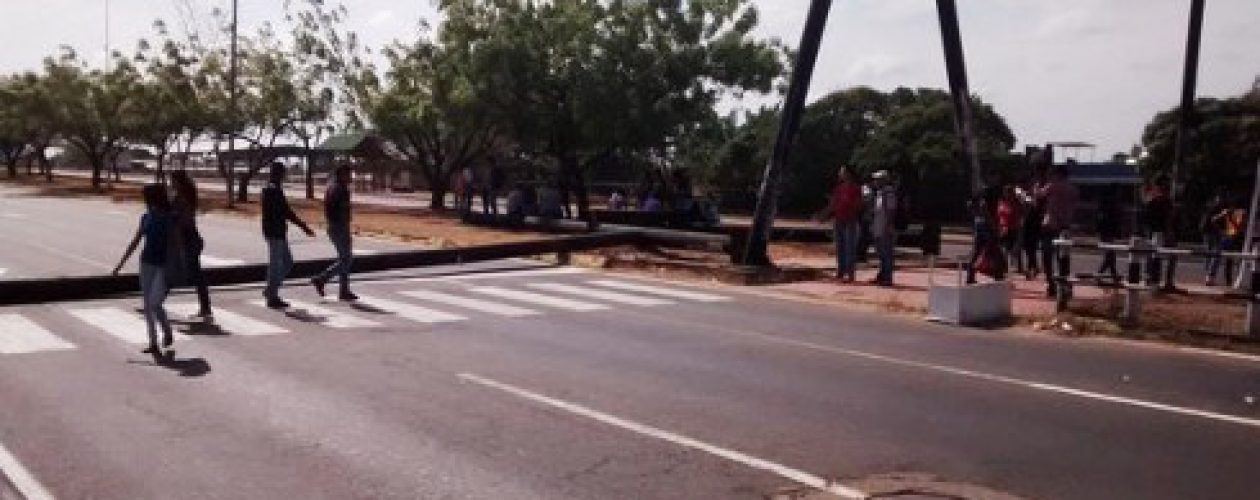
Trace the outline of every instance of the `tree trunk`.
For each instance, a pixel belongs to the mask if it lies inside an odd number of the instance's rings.
[[[311,200],[315,200],[315,194],[313,172],[315,158],[310,148],[309,144],[306,144],[306,151],[305,163],[306,167],[305,177],[306,187],[306,199]]]
[[[155,181],[156,183],[165,185],[165,154],[159,153],[157,156],[157,168],[155,174]]]
[[[18,173],[17,161],[15,157],[6,161],[8,173],[9,178],[15,178]]]
[[[236,202],[247,203],[248,201],[248,187],[252,177],[251,173],[253,169],[251,168],[242,173],[239,179]]]
[[[27,156],[26,161],[26,171],[27,169],[26,175],[31,176],[33,175],[34,160],[36,160],[31,156]]]
[[[39,157],[40,164],[44,174],[46,182],[51,183],[54,181],[53,170],[53,166],[51,161],[47,157],[47,156],[41,153]]]
[[[583,171],[576,155],[568,154],[560,156],[561,174],[569,183],[569,189],[574,193],[577,200],[578,208],[577,218],[586,222],[589,228],[594,229],[595,221],[589,205],[589,196]]]
[[[102,181],[102,172],[104,169],[104,159],[99,156],[100,155],[89,154],[89,159],[92,169],[92,188],[95,190],[100,190]]]

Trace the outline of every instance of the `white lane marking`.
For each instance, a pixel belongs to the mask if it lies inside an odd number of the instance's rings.
[[[531,269],[491,272],[473,272],[456,276],[423,277],[406,279],[409,282],[426,282],[467,281],[514,277],[527,277],[583,274],[588,271],[578,268],[563,267],[559,268]]]
[[[213,323],[229,334],[243,336],[259,336],[286,333],[290,331],[285,328],[238,314],[217,307],[213,313]],[[166,306],[167,310],[180,315],[190,316],[198,312],[199,308],[197,304],[187,303],[185,304],[171,304]]]
[[[1260,419],[1256,419],[1161,403],[1083,390],[1065,386],[1038,382],[1021,378],[992,374],[954,367],[904,359],[878,354],[774,336],[762,333],[722,328],[723,334],[734,334],[826,353],[836,354],[970,378],[1092,400],[1118,404],[1162,412],[1260,428]],[[674,322],[678,323],[697,324],[692,322]]]
[[[473,310],[511,317],[520,317],[538,315],[537,311],[510,305],[482,300],[456,295],[438,292],[419,290],[399,292],[403,295],[422,300],[460,307]]]
[[[14,212],[4,212],[0,214],[0,215],[6,218],[15,219],[24,219],[28,216],[25,214]]]
[[[598,280],[588,282],[588,284],[616,289],[657,295],[680,299],[704,302],[721,302],[733,300],[729,297],[692,291],[661,287],[615,280]]]
[[[358,256],[365,256],[376,255],[382,252],[378,250],[368,249],[359,249],[357,248],[352,250],[352,254]]]
[[[68,311],[71,315],[88,324],[94,326],[119,339],[132,344],[148,344],[147,327],[142,318],[131,312],[116,308],[95,308],[93,309],[77,309]]]
[[[107,263],[83,257],[77,254],[69,252],[53,247],[41,244],[29,238],[16,238],[10,241],[20,244],[33,247],[43,252],[60,256],[66,259],[75,261],[95,267],[110,270],[114,269],[114,264]]]
[[[325,318],[320,324],[327,327],[339,329],[360,328],[368,328],[381,326],[380,323],[343,312],[323,307],[315,304],[298,301],[288,300],[290,306],[290,311],[302,311],[311,315]],[[251,303],[261,307],[266,307],[266,300],[259,300]]]
[[[30,471],[23,466],[11,452],[0,444],[0,471],[18,491],[19,495],[26,500],[51,500],[55,498],[34,476]]]
[[[476,293],[512,300],[561,309],[584,312],[609,309],[603,305],[564,298],[541,295],[537,293],[496,287],[477,287],[469,289]]]
[[[8,271],[8,269],[6,268],[0,268],[0,276],[1,276],[5,275]]]
[[[75,349],[74,345],[60,338],[28,319],[18,314],[0,314],[0,354],[24,354],[45,351]]]
[[[123,210],[115,209],[105,210],[106,214],[117,216],[125,216],[132,215],[131,213]]]
[[[680,446],[697,450],[750,467],[768,472],[815,489],[828,492],[844,498],[863,499],[868,497],[865,493],[833,482],[819,476],[737,451],[711,444],[680,434],[625,419],[584,406],[551,397],[470,373],[463,373],[458,376],[463,380],[510,394],[550,407],[561,410],[641,435],[661,440]]]
[[[371,297],[360,295],[358,302],[372,308],[379,309],[411,321],[428,324],[459,321],[466,320],[466,317],[391,300],[375,297]]]
[[[640,296],[619,292],[615,292],[587,287],[556,283],[537,283],[526,285],[532,288],[554,292],[575,295],[587,298],[592,298],[610,302],[639,306],[655,306],[675,304],[672,300]]]
[[[203,267],[222,267],[242,265],[246,262],[240,259],[222,258],[212,256],[204,254],[201,254],[200,261]]]

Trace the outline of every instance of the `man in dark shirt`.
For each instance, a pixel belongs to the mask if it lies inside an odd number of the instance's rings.
[[[337,259],[331,266],[310,281],[320,295],[324,296],[324,288],[334,275],[338,277],[340,290],[338,298],[344,301],[353,301],[359,298],[349,290],[349,273],[352,261],[351,204],[349,187],[351,170],[349,166],[343,165],[335,169],[333,181],[329,183],[324,199],[324,208],[327,225],[327,233],[337,252]]]
[[[298,226],[309,236],[315,236],[313,230],[294,213],[288,204],[283,191],[283,184],[286,174],[286,168],[282,163],[276,162],[271,165],[268,185],[262,191],[262,231],[268,247],[269,260],[267,272],[267,282],[263,293],[269,307],[275,309],[288,308],[288,303],[279,298],[279,289],[293,266],[293,261],[287,238],[287,223],[291,221]]]

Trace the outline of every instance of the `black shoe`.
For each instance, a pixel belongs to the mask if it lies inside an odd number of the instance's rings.
[[[173,337],[171,333],[167,333],[163,335],[162,347],[169,347],[173,345]]]
[[[198,312],[193,316],[204,319],[208,319],[213,317],[213,313],[211,309],[203,309]]]
[[[275,309],[286,309],[290,307],[290,304],[283,300],[277,297],[268,298],[266,304],[268,308]]]
[[[315,289],[320,297],[325,297],[325,282],[318,277],[313,277],[310,281],[312,285]]]
[[[156,345],[151,345],[144,350],[140,351],[145,354],[149,354],[156,360],[160,361],[163,357],[163,350]]]
[[[360,298],[357,295],[349,291],[343,291],[338,296],[339,300],[344,301],[356,301]]]

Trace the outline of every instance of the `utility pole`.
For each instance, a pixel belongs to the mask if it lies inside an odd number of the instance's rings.
[[[1195,112],[1194,105],[1196,91],[1202,29],[1205,6],[1205,0],[1192,0],[1189,21],[1187,38],[1181,102],[1178,112],[1177,130],[1169,196],[1175,208],[1176,206],[1180,171],[1185,158],[1188,139]]]
[[[232,0],[231,35],[230,45],[228,85],[229,89],[229,101],[227,122],[230,129],[234,128],[237,122],[237,85],[238,63],[238,0]],[[235,130],[229,130],[228,139],[228,161],[224,169],[226,184],[227,206],[230,208],[234,206],[233,188],[235,156]]]
[[[967,158],[970,174],[971,193],[977,194],[983,186],[983,180],[974,130],[973,111],[971,105],[969,86],[955,0],[937,0],[937,4],[949,86],[953,104],[955,125],[963,152]]]
[[[782,114],[778,132],[772,155],[766,167],[757,203],[752,227],[743,250],[742,264],[752,266],[769,266],[768,245],[776,209],[782,171],[789,155],[792,143],[799,129],[803,109],[832,0],[812,0],[803,32],[798,55]]]

